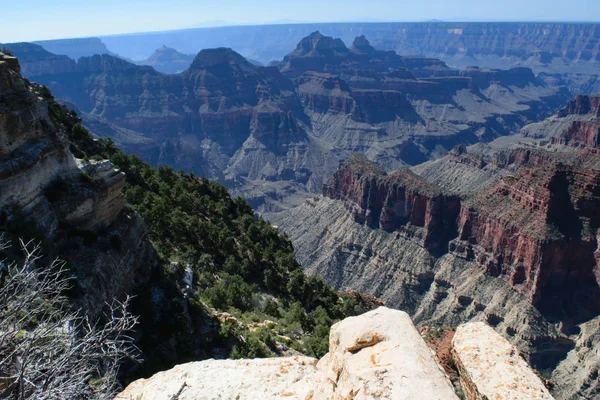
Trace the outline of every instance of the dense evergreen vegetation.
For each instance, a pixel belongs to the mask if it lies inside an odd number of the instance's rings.
[[[184,172],[177,172],[166,166],[155,168],[144,162],[137,155],[128,155],[118,149],[110,139],[94,140],[88,131],[82,127],[75,115],[56,103],[50,102],[50,111],[54,118],[66,128],[66,135],[76,156],[85,160],[108,158],[127,175],[125,194],[127,203],[144,218],[149,228],[151,239],[164,265],[163,276],[174,282],[184,282],[186,273],[192,276],[191,294],[187,298],[189,309],[202,308],[200,300],[222,312],[227,312],[243,322],[242,326],[229,323],[222,324],[219,337],[225,342],[233,337],[244,338],[231,347],[230,357],[263,357],[280,353],[281,348],[291,347],[304,353],[320,357],[327,352],[329,328],[336,320],[363,312],[366,306],[360,297],[334,291],[318,277],[306,277],[296,260],[290,240],[267,222],[257,217],[244,199],[233,199],[222,185]],[[174,325],[165,335],[182,328]],[[253,329],[245,328],[255,322]],[[264,320],[272,321],[265,325]]]

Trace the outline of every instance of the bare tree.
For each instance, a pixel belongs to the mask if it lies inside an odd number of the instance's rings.
[[[20,400],[25,399],[99,399],[112,398],[118,386],[117,375],[120,363],[126,358],[135,359],[136,350],[129,334],[137,323],[137,318],[128,313],[129,296],[123,302],[115,301],[108,306],[102,323],[93,323],[81,311],[73,313],[70,303],[64,294],[70,285],[65,263],[56,259],[47,268],[36,267],[36,262],[41,260],[40,247],[32,243],[19,242],[25,259],[22,263],[0,261],[0,398]],[[10,247],[0,235],[0,252]]]

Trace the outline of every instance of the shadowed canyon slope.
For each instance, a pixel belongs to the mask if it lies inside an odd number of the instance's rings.
[[[365,37],[358,37],[350,49],[341,41],[316,32],[300,41],[296,49],[275,66],[259,67],[251,64],[232,50],[224,48],[200,51],[188,70],[176,75],[164,75],[148,67],[138,66],[111,56],[95,56],[72,62],[73,73],[51,73],[31,77],[49,86],[57,96],[74,105],[83,115],[85,123],[98,134],[111,136],[121,145],[154,164],[166,164],[218,180],[264,210],[284,208],[296,204],[310,193],[319,192],[321,187],[350,152],[360,152],[390,171],[406,165],[415,165],[443,155],[457,144],[470,144],[516,133],[525,124],[542,119],[567,101],[567,91],[548,87],[539,81],[528,68],[518,68],[504,71],[473,68],[454,70],[440,60],[400,56],[392,51],[380,51],[373,48]]]
[[[594,352],[600,315],[600,279],[598,258],[600,158],[595,140],[589,140],[588,129],[575,130],[581,120],[598,127],[597,97],[578,96],[556,114],[542,123],[556,128],[553,139],[526,137],[540,124],[524,127],[522,136],[469,147],[458,146],[445,157],[411,168],[388,173],[360,155],[354,155],[343,164],[324,188],[322,195],[292,210],[270,215],[270,219],[291,235],[302,265],[310,272],[319,274],[336,287],[353,289],[374,294],[391,306],[409,311],[419,325],[453,326],[473,318],[485,321],[520,348],[534,366],[553,382],[556,398],[575,398],[598,395],[596,372],[600,360]]]

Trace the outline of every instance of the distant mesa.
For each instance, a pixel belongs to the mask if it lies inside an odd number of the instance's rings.
[[[82,57],[87,57],[99,54],[106,54],[115,56],[119,56],[115,53],[110,51],[102,41],[101,39],[94,37],[87,38],[64,39],[56,40],[37,41],[32,43],[40,45],[49,52],[60,55],[66,55],[76,60]]]

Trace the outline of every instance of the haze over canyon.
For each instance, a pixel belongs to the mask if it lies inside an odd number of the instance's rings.
[[[123,399],[213,398],[217,392],[228,398],[456,398],[593,399],[600,395],[600,25],[596,23],[444,22],[391,23],[326,23],[225,27],[0,44],[0,223],[2,256],[16,265],[28,264],[13,245],[21,238],[38,240],[46,258],[63,258],[75,283],[64,296],[67,305],[96,320],[112,300],[134,295],[129,311],[140,318],[122,343],[138,347],[133,354],[126,346],[119,373],[101,366]],[[43,324],[31,321],[11,331],[16,350]],[[20,386],[35,394],[38,387],[16,377],[11,385],[0,385],[0,393],[12,393]],[[106,388],[85,383],[85,398]],[[15,376],[20,364],[14,361],[0,375]]]

